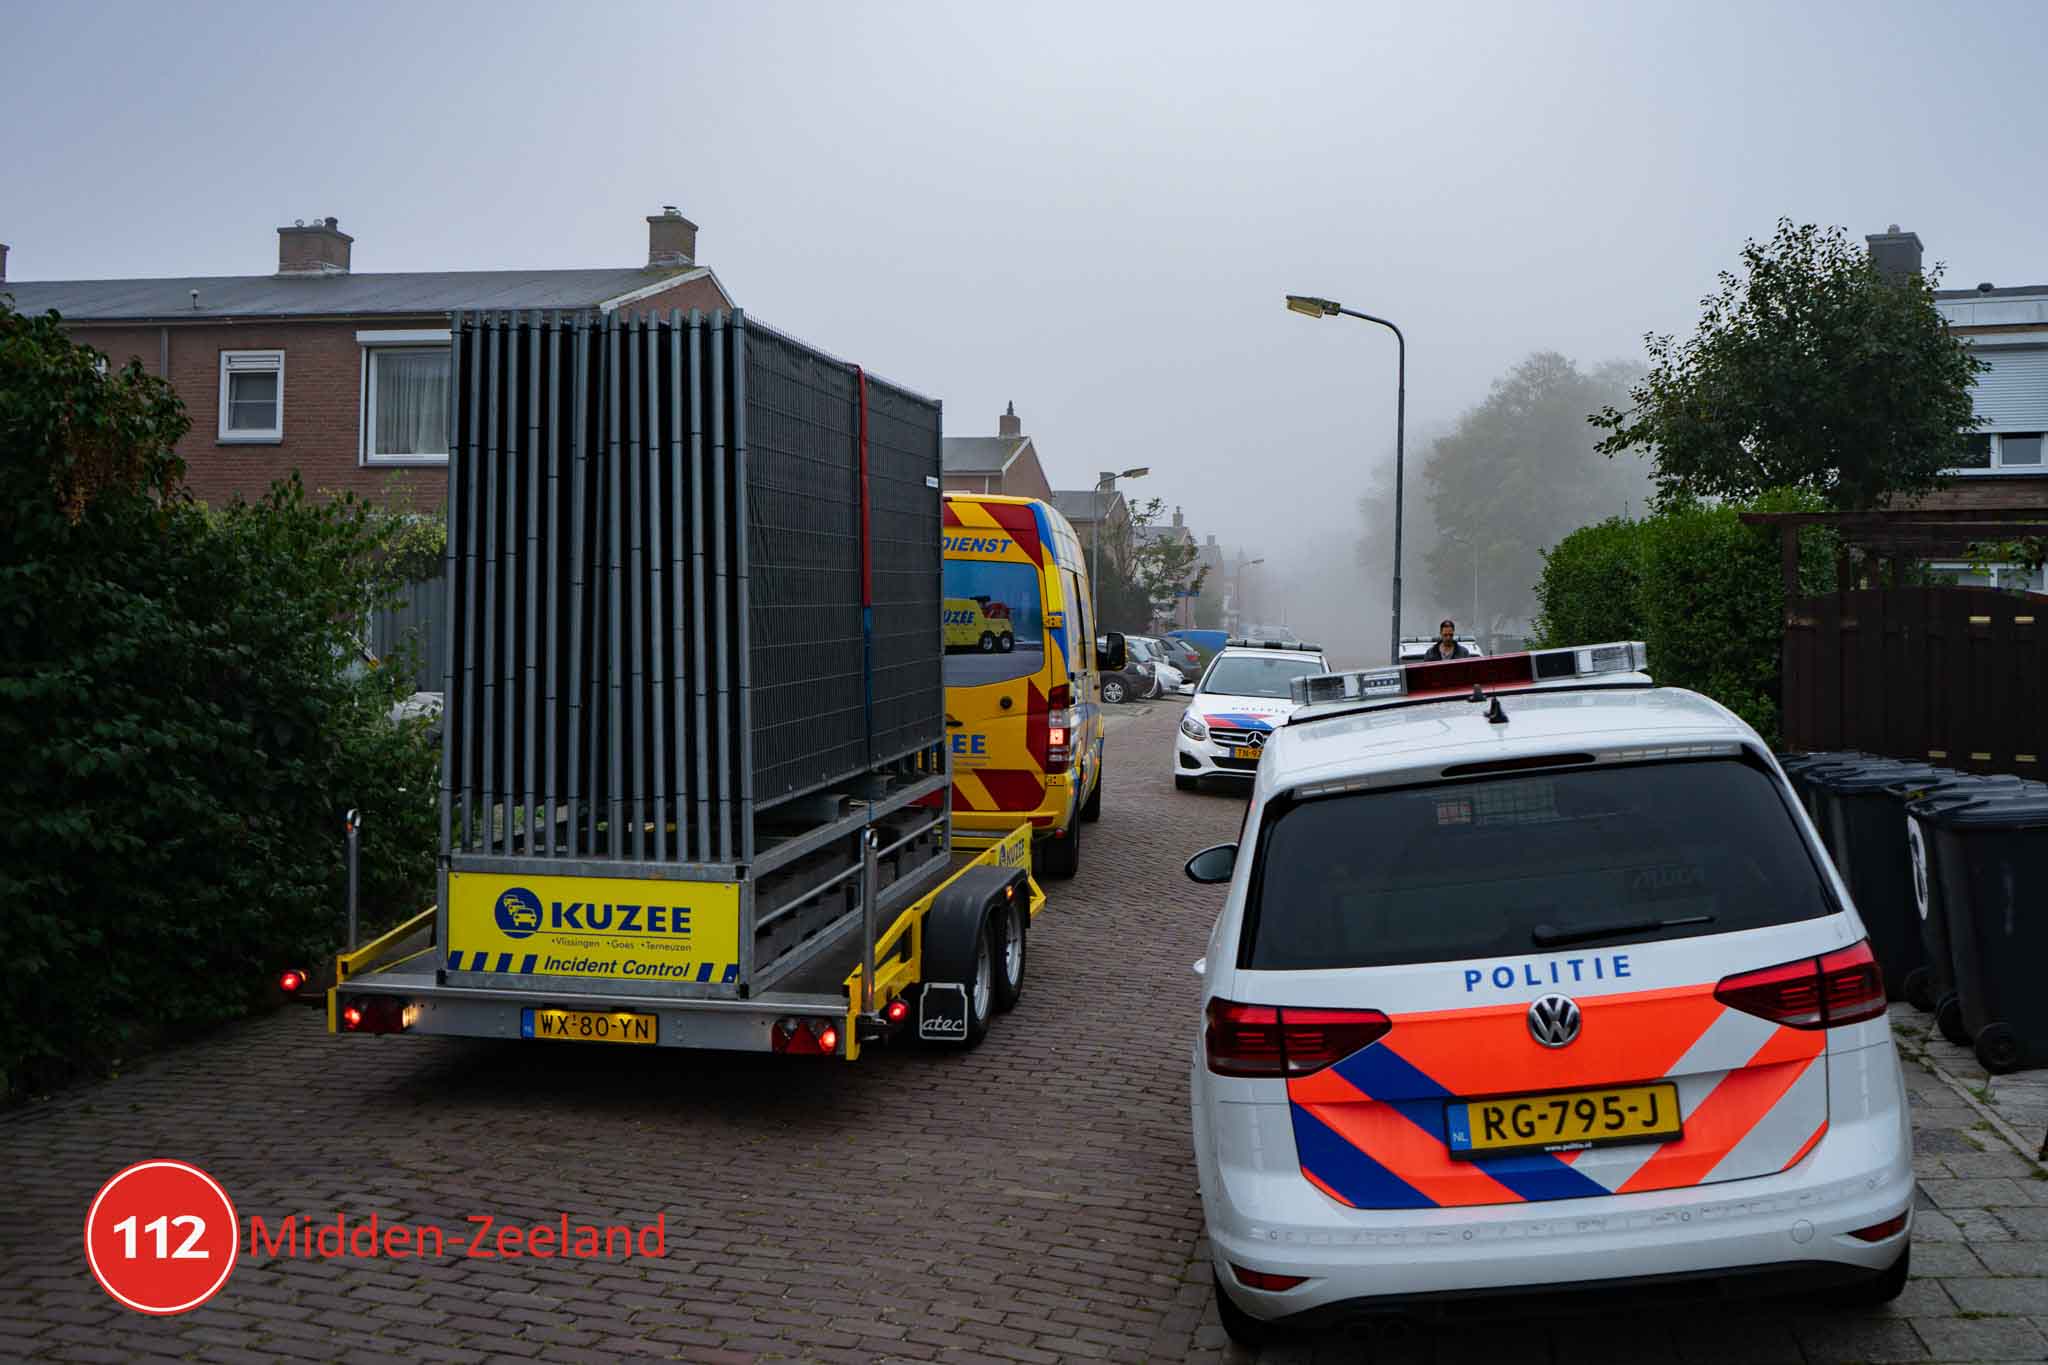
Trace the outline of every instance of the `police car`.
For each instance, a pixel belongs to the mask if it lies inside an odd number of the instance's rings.
[[[1174,768],[1176,786],[1183,791],[1195,788],[1205,777],[1250,781],[1258,766],[1261,749],[1275,728],[1295,708],[1290,689],[1297,679],[1330,671],[1320,645],[1278,640],[1233,639],[1214,657],[1196,687],[1176,734]]]
[[[1191,1066],[1192,1127],[1221,1319],[1243,1343],[1374,1311],[1468,1301],[1471,1296],[1663,1287],[1809,1292],[1839,1303],[1891,1300],[1906,1282],[1913,1193],[1910,1130],[1880,975],[1855,907],[1779,767],[1753,729],[1710,698],[1652,684],[1639,642],[1385,668],[1298,680],[1295,713],[1265,743],[1240,842],[1198,852],[1187,875],[1230,887],[1203,961],[1203,1019]]]

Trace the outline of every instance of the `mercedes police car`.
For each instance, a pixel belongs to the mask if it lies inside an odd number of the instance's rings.
[[[1877,964],[1846,889],[1766,746],[1744,722],[1705,696],[1651,684],[1641,643],[1628,643],[1387,668],[1297,681],[1298,708],[1264,745],[1240,843],[1205,849],[1188,862],[1189,877],[1230,887],[1203,961],[1203,1019],[1192,1062],[1192,1129],[1223,1325],[1240,1342],[1370,1312],[1494,1294],[1677,1287],[1802,1292],[1849,1304],[1888,1301],[1905,1285],[1914,1188],[1907,1112]]]
[[[1330,672],[1320,645],[1278,640],[1232,639],[1212,660],[1196,687],[1180,723],[1175,742],[1174,775],[1178,789],[1192,790],[1205,778],[1229,778],[1248,783],[1257,768],[1261,749],[1274,729],[1294,708],[1290,690],[1297,678]]]

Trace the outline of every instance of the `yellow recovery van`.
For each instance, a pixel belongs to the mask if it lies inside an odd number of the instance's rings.
[[[1121,668],[1122,636],[1095,638],[1088,567],[1077,536],[1064,516],[1040,499],[948,493],[944,502],[943,545],[948,628],[945,673],[955,842],[981,848],[1002,840],[1021,822],[1031,827],[1035,866],[1046,878],[1071,878],[1079,866],[1081,824],[1100,818],[1104,748],[1102,710],[1098,694],[1098,645]]]
[[[997,691],[1075,686],[1053,661],[1081,628],[1069,573],[1033,579],[1027,603],[969,586],[955,594],[942,567],[939,405],[736,314],[646,317],[460,315],[454,320],[440,894],[435,907],[339,957],[325,1003],[332,1032],[446,1035],[853,1057],[901,1032],[943,1045],[974,1046],[1023,989],[1028,927],[1045,902],[1029,871],[1032,821],[976,819],[971,848],[956,849],[952,758],[1008,755],[1013,742],[992,715],[947,728],[948,597],[974,602],[972,659],[1033,662]],[[1036,717],[1026,747],[1063,824],[1099,763],[1051,762],[1048,698],[999,705]]]

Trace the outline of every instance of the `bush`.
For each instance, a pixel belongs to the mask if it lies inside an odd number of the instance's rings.
[[[1778,742],[1784,597],[1777,531],[1740,522],[1744,511],[1819,511],[1823,504],[1811,494],[1782,490],[1749,503],[1714,506],[1678,501],[1637,522],[1615,517],[1574,532],[1549,551],[1536,589],[1540,604],[1534,647],[1639,638],[1648,645],[1652,673],[1658,681],[1704,693],[1732,709],[1773,745]],[[1821,593],[1832,587],[1832,532],[1811,528],[1801,531],[1802,590]]]
[[[243,1013],[265,999],[277,967],[311,963],[338,941],[346,892],[340,813],[352,805],[366,812],[361,902],[372,923],[425,903],[434,868],[436,759],[424,725],[387,719],[402,684],[394,669],[353,670],[355,621],[388,585],[384,521],[359,502],[310,503],[294,477],[257,504],[208,511],[184,497],[174,443],[189,426],[173,393],[137,367],[102,377],[95,353],[66,339],[54,315],[34,319],[0,311],[0,701],[0,907],[0,1094],[40,1089],[82,1068],[107,1068],[158,1038]]]

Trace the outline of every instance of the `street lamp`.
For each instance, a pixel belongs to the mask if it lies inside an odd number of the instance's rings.
[[[1267,562],[1261,557],[1239,563],[1239,594],[1241,598],[1249,596],[1245,591],[1244,571]],[[1239,624],[1241,631],[1246,624],[1245,619],[1246,607],[1240,602],[1239,609]]]
[[[1289,310],[1311,317],[1348,316],[1386,327],[1395,334],[1398,348],[1397,393],[1397,443],[1394,564],[1392,588],[1392,626],[1390,648],[1390,662],[1399,663],[1401,625],[1403,500],[1405,417],[1405,338],[1397,326],[1386,319],[1345,308],[1335,301],[1309,296],[1288,295],[1285,300]]]
[[[1464,545],[1471,550],[1473,558],[1473,590],[1471,625],[1476,642],[1479,637],[1477,626],[1479,618],[1479,565],[1480,547],[1476,539],[1470,535],[1451,532],[1445,532],[1444,537],[1454,543]]]
[[[1132,479],[1147,476],[1150,471],[1148,466],[1138,466],[1118,472],[1101,471],[1095,489],[1096,505],[1094,509],[1096,516],[1091,542],[1091,598],[1090,609],[1093,630],[1099,633],[1104,630],[1099,611],[1099,563],[1100,541],[1107,528],[1108,507],[1101,499],[1105,491],[1113,491],[1116,480],[1120,478]]]

